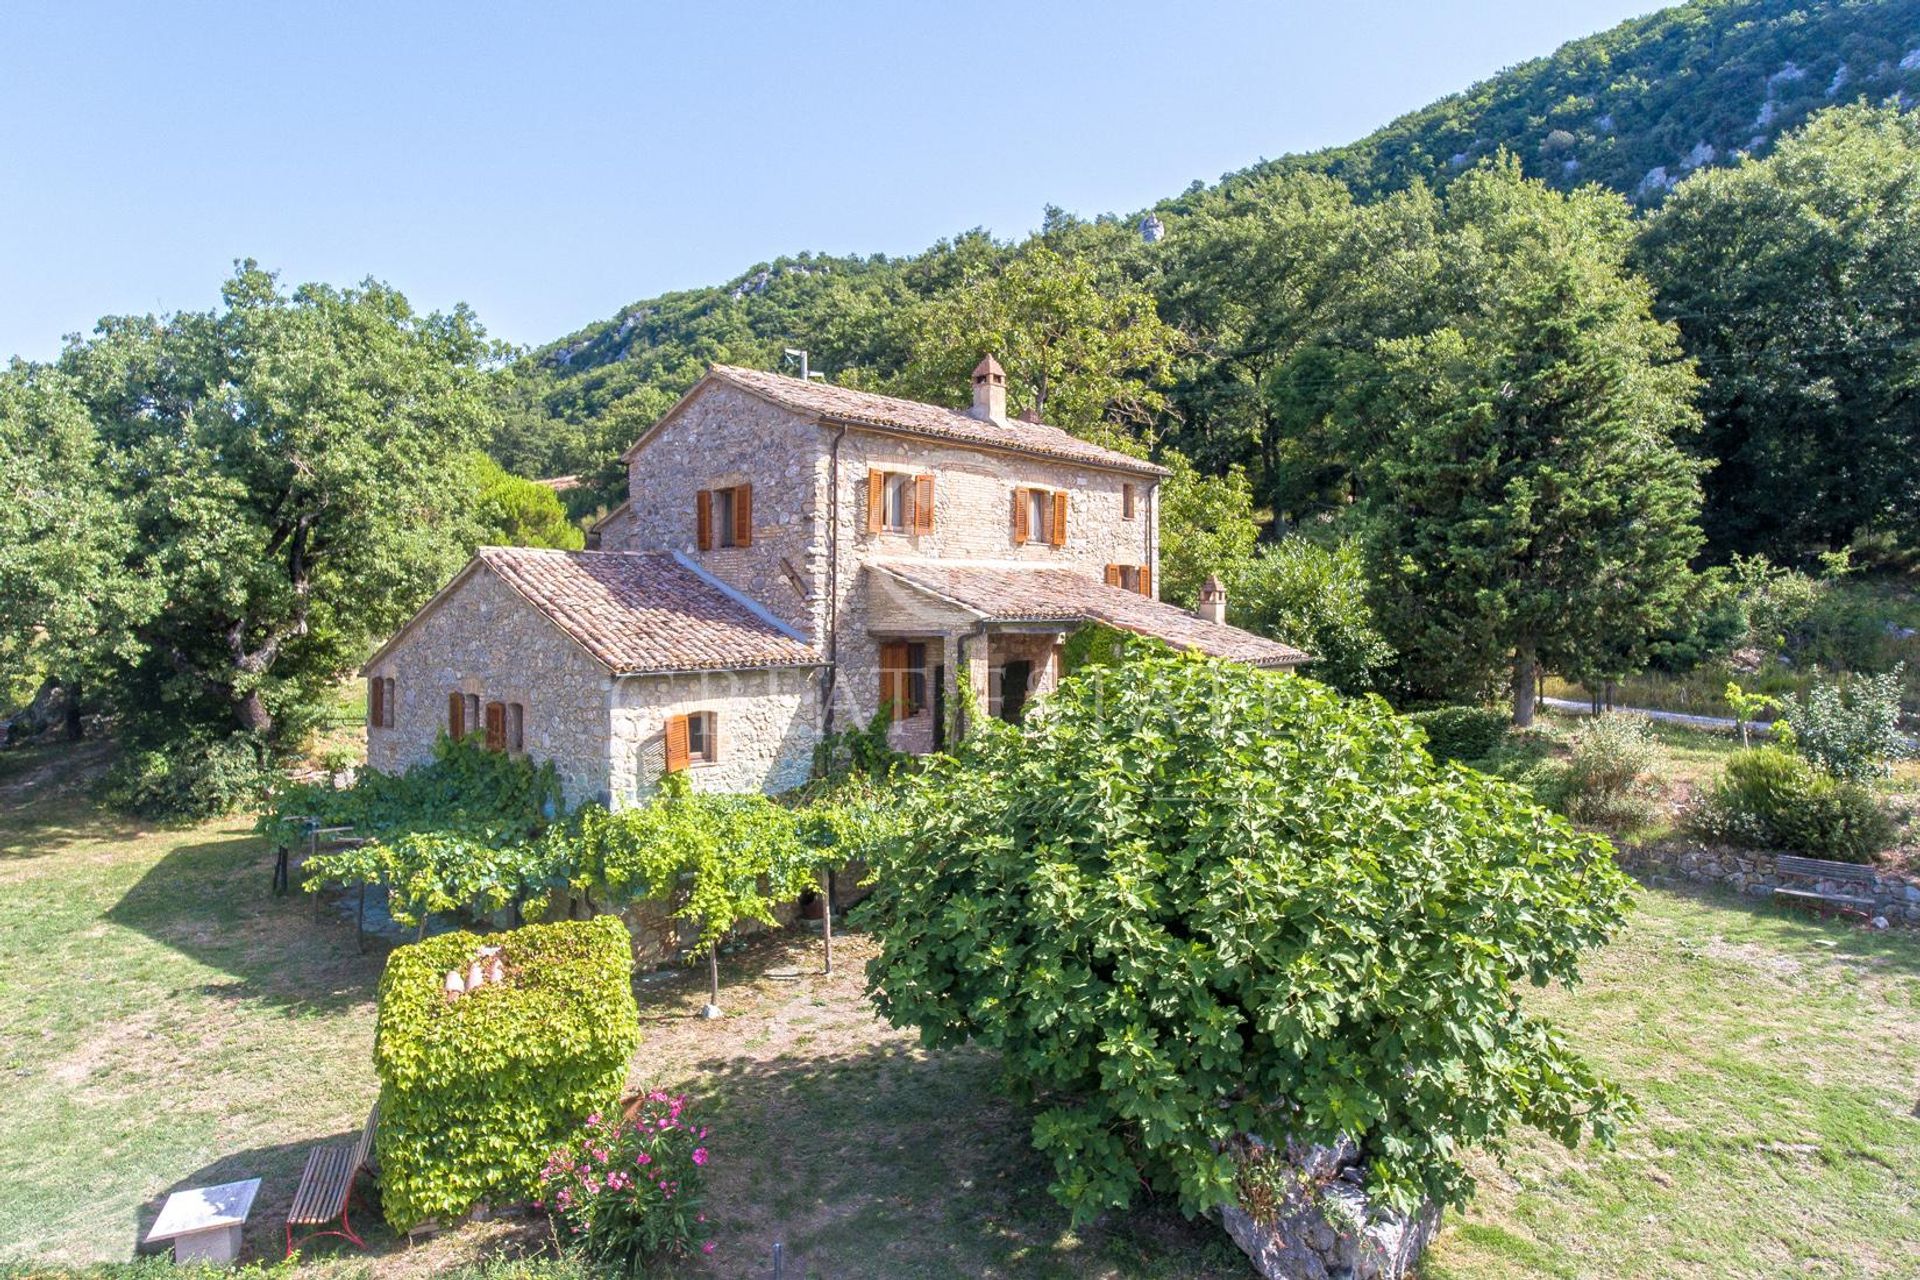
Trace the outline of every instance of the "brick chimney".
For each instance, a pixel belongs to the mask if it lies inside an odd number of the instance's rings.
[[[1227,594],[1216,574],[1209,574],[1200,590],[1195,615],[1202,620],[1215,623],[1224,623],[1226,619]]]
[[[1004,370],[992,356],[988,355],[982,359],[973,372],[973,400],[969,415],[977,419],[1001,423],[1006,422],[1006,379]]]

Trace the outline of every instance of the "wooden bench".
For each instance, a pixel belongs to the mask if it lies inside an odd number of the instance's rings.
[[[356,1144],[320,1146],[311,1150],[287,1216],[287,1257],[295,1256],[294,1227],[315,1226],[325,1228],[308,1234],[303,1241],[329,1235],[343,1238],[364,1249],[366,1243],[350,1227],[348,1208],[357,1173],[369,1164],[378,1115],[376,1103]],[[338,1229],[331,1227],[337,1219]]]
[[[1863,885],[1870,890],[1877,878],[1873,869],[1865,865],[1786,855],[1777,858],[1776,875],[1781,880],[1803,882],[1806,887],[1790,887],[1783,883],[1772,891],[1775,899],[1802,906],[1836,909],[1844,913],[1865,916],[1877,905],[1874,896],[1840,892],[1821,892],[1818,883],[1825,881],[1848,887]]]

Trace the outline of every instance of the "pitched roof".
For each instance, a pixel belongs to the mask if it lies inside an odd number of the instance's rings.
[[[1041,423],[981,420],[963,411],[779,374],[727,365],[713,365],[708,378],[721,380],[790,410],[832,422],[954,441],[961,444],[1031,455],[1151,476],[1168,475],[1166,469],[1146,460],[1084,441],[1057,427]]]
[[[443,599],[479,568],[489,569],[558,628],[616,675],[671,671],[816,665],[820,659],[803,640],[741,597],[667,553],[576,552],[529,548],[483,547],[436,600]],[[368,662],[377,661],[434,607],[431,601]]]
[[[1293,666],[1311,660],[1303,651],[1230,625],[1203,620],[1190,612],[1068,569],[1054,568],[925,563],[887,562],[874,566],[909,585],[955,603],[989,621],[1098,622],[1164,641],[1176,647],[1259,666]]]

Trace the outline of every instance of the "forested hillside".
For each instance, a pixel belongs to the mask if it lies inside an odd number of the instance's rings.
[[[1505,148],[1529,175],[1562,190],[1597,181],[1650,209],[1690,173],[1771,151],[1777,139],[1822,107],[1861,100],[1905,104],[1920,97],[1920,0],[1697,0],[1581,40],[1403,118],[1350,146],[1265,162],[1156,205],[1170,232],[1161,246],[1143,246],[1134,230],[1139,215],[1103,216],[1086,225],[1052,210],[1041,238],[1064,252],[1090,253],[1101,262],[1100,278],[1145,286],[1169,320],[1176,304],[1192,315],[1226,306],[1202,282],[1167,278],[1186,221],[1261,212],[1279,183],[1310,174],[1332,174],[1363,203],[1420,182],[1440,186]],[[728,283],[644,300],[533,353],[520,365],[512,406],[491,448],[503,465],[524,475],[601,470],[611,494],[610,458],[716,360],[779,368],[783,347],[802,347],[835,381],[900,386],[919,325],[916,308],[1019,252],[975,231],[905,259],[792,256],[756,265]],[[1248,445],[1244,424],[1216,421],[1221,371],[1189,367],[1160,432],[1186,438],[1204,471],[1239,460],[1258,472],[1280,460]]]

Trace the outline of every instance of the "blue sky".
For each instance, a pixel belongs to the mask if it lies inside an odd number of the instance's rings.
[[[291,281],[386,279],[428,309],[468,301],[495,335],[526,344],[550,340],[658,291],[720,282],[785,251],[908,253],[975,225],[1007,238],[1035,228],[1048,202],[1084,214],[1133,209],[1261,158],[1348,141],[1404,112],[1573,38],[1661,6],[1642,0],[1317,0],[1311,3],[756,4],[701,0],[672,4],[71,3],[8,4],[0,38],[0,354],[44,359],[103,314],[209,307],[234,258],[253,256]]]

